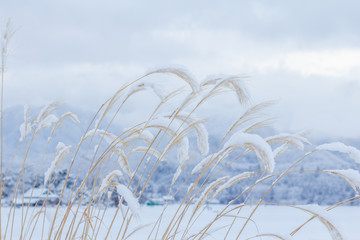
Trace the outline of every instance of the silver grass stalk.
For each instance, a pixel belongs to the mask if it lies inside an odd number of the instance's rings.
[[[66,118],[70,118],[74,123],[75,121],[75,123],[80,125],[80,121],[77,116],[77,115],[71,112],[68,112],[64,114],[59,117],[58,121],[56,121],[54,127],[52,129],[50,136],[52,136],[57,128],[61,125]]]
[[[191,88],[193,93],[197,93],[200,91],[200,87],[198,82],[191,75],[187,70],[183,69],[170,67],[165,67],[167,68],[160,68],[150,72],[145,75],[147,76],[158,73],[167,73],[172,74],[177,76],[186,82]]]
[[[26,104],[24,106],[24,121],[20,126],[19,131],[20,129],[20,136],[21,134],[19,141],[22,142],[28,134],[29,135],[32,131],[32,127],[30,122],[29,111],[29,106],[30,105]]]
[[[188,124],[188,125],[193,124],[195,130],[197,134],[197,142],[198,148],[202,155],[204,155],[208,154],[209,150],[208,133],[208,132],[203,123],[205,121],[199,119],[194,116],[189,117],[189,114],[184,113],[176,115],[176,119],[177,118],[183,121]]]
[[[92,137],[96,135],[100,135],[100,136],[104,137],[105,141],[109,144],[113,143],[117,138],[116,135],[115,135],[104,130],[96,129],[91,129],[93,130],[89,130],[82,138],[82,140],[84,140],[90,137]]]
[[[275,165],[274,156],[272,150],[270,146],[263,138],[258,135],[254,134],[250,134],[239,131],[232,135],[228,141],[224,145],[224,149],[230,148],[235,149],[239,147],[244,147],[254,151],[259,160],[260,166],[262,170],[268,172],[270,175],[274,171]]]
[[[248,179],[257,173],[253,172],[245,172],[240,174],[239,174],[231,178],[221,186],[218,189],[215,193],[214,195],[215,197],[219,195],[221,192],[235,184],[241,181]]]
[[[125,185],[121,184],[117,184],[116,187],[118,193],[124,198],[128,205],[128,206],[135,217],[138,218],[140,217],[140,205],[138,201],[134,196],[133,194]]]
[[[52,116],[53,119],[50,119],[49,116],[59,107],[60,103],[58,102],[51,102],[43,107],[37,117],[33,120],[32,125],[37,127],[37,131],[41,129],[42,125],[48,125],[44,122],[50,121],[48,120],[54,120],[54,119]]]
[[[324,210],[319,207],[315,206],[308,206],[305,208],[301,208],[301,209],[312,214],[319,219],[322,224],[326,227],[328,231],[331,236],[332,240],[344,240],[344,238],[343,236],[333,222],[328,219],[330,218],[326,216],[327,214]]]
[[[288,145],[289,144],[285,143],[273,150],[274,156],[275,159],[279,157],[282,154],[288,150]]]
[[[211,90],[209,94],[205,97],[207,98],[217,93],[216,92],[220,90],[221,91],[225,88],[229,89],[233,91],[234,91],[237,96],[238,100],[241,105],[247,104],[249,101],[250,97],[247,89],[243,83],[243,79],[241,76],[231,75],[230,76],[226,76],[216,77],[213,79],[207,80],[201,84],[202,87],[210,85],[215,85]]]
[[[262,115],[263,115],[263,111],[273,105],[274,105],[274,102],[270,101],[266,101],[268,102],[261,102],[263,103],[256,104],[250,107],[244,112],[241,115],[233,124],[232,126],[232,130],[234,130],[238,127],[245,123],[258,118]]]
[[[130,167],[128,160],[128,158],[122,149],[117,148],[113,148],[111,152],[110,158],[114,153],[118,154],[117,161],[119,165],[123,172],[124,172],[130,177],[134,176],[133,175],[133,174]]]
[[[100,186],[98,192],[101,193],[109,187],[110,187],[112,181],[117,178],[122,177],[124,176],[120,170],[113,170],[105,176],[105,177],[102,181]]]
[[[323,170],[323,172],[329,173],[340,177],[350,185],[353,189],[357,195],[360,195],[360,172],[353,169],[348,169],[346,170]]]
[[[229,177],[227,176],[223,177],[222,177],[211,183],[206,187],[199,198],[195,204],[194,214],[209,198],[211,198],[216,191],[219,186],[226,181]]]
[[[278,143],[285,143],[289,145],[292,145],[296,147],[301,150],[304,150],[304,143],[311,145],[311,143],[304,137],[298,134],[297,134],[281,133],[283,134],[279,134],[265,138],[265,139],[269,144]]]
[[[132,150],[130,154],[135,153],[142,152],[146,152],[154,156],[161,161],[165,161],[166,163],[167,159],[165,158],[161,158],[161,156],[162,154],[158,151],[150,147],[139,146],[141,147],[137,147]]]
[[[49,168],[45,173],[44,184],[45,186],[52,174],[61,161],[68,155],[72,146],[67,146],[64,144],[65,143],[59,142],[56,148],[56,155]]]
[[[126,136],[122,138],[121,137],[121,141],[125,144],[126,144],[132,141],[142,140],[143,141],[150,144],[153,140],[154,139],[154,135],[149,131],[145,129],[134,129]]]
[[[360,150],[354,147],[346,145],[340,142],[332,142],[334,143],[323,144],[316,147],[317,150],[321,150],[334,151],[345,153],[357,163],[360,164]]]
[[[180,124],[175,122],[176,121],[171,121],[171,119],[164,117],[160,117],[155,119],[154,119],[145,127],[148,128],[156,128],[161,130],[171,137],[171,139],[165,148],[160,159],[164,157],[167,152],[173,147],[177,144],[178,159],[179,164],[184,164],[189,158],[188,154],[189,146],[189,141],[186,135],[190,132],[188,128],[182,128]]]
[[[218,162],[223,159],[227,157],[230,152],[231,149],[223,149],[218,152],[213,154],[211,154],[202,160],[193,168],[192,173],[193,174],[211,165],[215,162]]]

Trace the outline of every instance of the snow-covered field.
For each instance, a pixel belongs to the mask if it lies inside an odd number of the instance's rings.
[[[309,219],[310,215],[300,210],[286,207],[270,206],[261,206],[255,213],[242,234],[239,239],[248,239],[259,234],[278,234],[286,239],[292,231]],[[360,239],[360,207],[340,207],[324,214],[341,233],[347,240],[356,240]],[[26,222],[24,231],[25,239],[41,239],[41,235],[44,219],[44,239],[47,239],[47,235],[50,228],[49,220],[54,216],[55,208],[48,207],[44,218],[44,214],[38,214],[41,208],[30,208]],[[146,239],[151,231],[164,206],[142,206],[140,215],[140,219],[133,221],[126,234],[128,235],[140,226],[145,226],[137,231],[127,239]],[[307,240],[323,240],[332,239],[325,226],[319,220],[315,219],[301,229],[292,239]],[[186,236],[188,237],[198,232],[218,214],[224,206],[222,205],[210,205],[196,221]],[[227,226],[234,220],[233,215],[229,214],[216,223],[208,232],[209,234],[206,239],[224,239],[227,230]],[[156,237],[155,230],[149,239],[160,239],[165,228],[171,220],[179,205],[168,205]],[[12,239],[19,239],[21,232],[22,213],[21,208],[17,208],[15,214],[15,220],[11,230],[11,224],[8,227],[6,239],[11,239],[11,231],[12,233]],[[116,208],[109,208],[106,212],[98,234],[94,239],[104,239],[108,228],[115,213]],[[231,240],[235,239],[244,223],[244,219],[238,217],[227,239]],[[121,212],[119,212],[119,217],[115,220],[108,239],[116,239],[118,231],[121,226]],[[2,208],[2,232],[6,231],[5,230],[9,212],[9,208]],[[182,239],[182,229],[187,225],[189,216],[185,216],[183,223],[178,230],[179,232],[177,239]],[[244,207],[241,211],[239,216],[248,217],[253,207]],[[99,222],[93,217],[90,230],[99,228]],[[40,216],[32,235],[31,234],[33,227],[28,227],[35,223],[37,216]],[[263,237],[254,239],[278,239],[267,235]],[[314,209],[314,206],[301,206],[305,208]],[[58,226],[61,218],[58,216],[56,226]],[[66,230],[62,235],[64,240],[66,237]],[[80,225],[79,231],[83,231],[83,225]],[[60,215],[64,212],[65,208],[61,208]],[[190,207],[188,214],[193,211]],[[124,239],[121,235],[118,239]],[[71,225],[67,224],[66,229]]]

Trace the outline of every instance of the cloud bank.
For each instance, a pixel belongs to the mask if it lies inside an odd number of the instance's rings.
[[[7,105],[30,103],[41,104],[55,100],[86,107],[97,107],[126,81],[134,80],[153,67],[179,64],[186,66],[199,80],[216,73],[248,75],[247,82],[255,102],[272,99],[278,100],[278,105],[272,110],[278,120],[276,125],[280,130],[291,131],[313,128],[315,133],[335,136],[360,137],[360,129],[357,125],[360,115],[360,29],[356,26],[360,19],[356,10],[360,8],[360,3],[356,1],[329,2],[325,1],[272,1],[228,1],[224,2],[206,1],[183,1],[179,2],[159,1],[103,1],[71,1],[51,2],[37,0],[30,3],[14,1],[8,1],[1,4],[0,14],[3,24],[9,16],[18,30],[12,43],[5,85]]]

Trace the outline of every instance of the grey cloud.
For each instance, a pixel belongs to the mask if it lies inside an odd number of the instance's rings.
[[[158,30],[186,29],[205,30],[216,32],[227,30],[236,32],[244,38],[272,48],[274,44],[278,47],[289,42],[293,45],[302,48],[316,48],[329,46],[342,47],[352,45],[358,46],[360,31],[356,24],[360,20],[356,10],[360,4],[355,1],[343,1],[339,3],[324,1],[229,1],[224,2],[210,1],[151,1],[101,1],[65,1],[57,2],[37,1],[27,2],[19,4],[15,1],[8,1],[0,11],[1,15],[12,17],[15,23],[21,26],[21,30],[17,33],[18,45],[22,47],[18,54],[20,58],[29,62],[39,61],[49,63],[80,62],[89,61],[93,62],[114,61],[143,61],[148,62],[155,58],[168,60],[188,50],[185,45],[158,38],[154,38],[153,31]]]

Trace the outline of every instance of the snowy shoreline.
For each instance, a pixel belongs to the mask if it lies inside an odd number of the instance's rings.
[[[240,239],[245,239],[260,234],[275,234],[285,237],[311,217],[311,215],[300,210],[287,207],[273,206],[260,206],[255,213],[242,234]],[[356,206],[342,206],[326,213],[326,217],[332,222],[343,236],[349,240],[356,240],[360,234],[360,217],[360,207]],[[31,233],[37,216],[40,216],[31,239],[41,239],[41,234],[44,220],[44,239],[48,233],[56,208],[54,207],[46,207],[45,218],[43,212],[39,215],[39,211],[45,211],[41,207],[29,208],[28,215],[25,221],[25,225],[24,232],[28,240]],[[164,206],[148,206],[142,205],[140,211],[140,218],[132,222],[126,236],[140,226],[146,226],[129,237],[129,239],[145,239],[148,235],[162,211]],[[310,239],[323,240],[332,239],[325,226],[319,220],[315,219],[302,228],[292,239]],[[191,228],[187,236],[198,232],[208,223],[219,214],[225,205],[211,205],[206,208],[197,221]],[[208,239],[222,239],[225,235],[228,228],[221,228],[229,225],[233,220],[233,214],[229,213],[223,217],[210,229],[211,237]],[[150,239],[160,239],[163,231],[180,205],[174,204],[168,206],[163,217],[157,238],[154,233]],[[97,238],[105,237],[108,228],[117,208],[108,208],[104,216]],[[21,232],[21,225],[22,213],[21,208],[16,208],[14,215],[15,219],[12,231],[12,238],[19,239]],[[245,220],[238,217],[230,233],[228,239],[235,239]],[[109,235],[109,239],[116,239],[122,220],[120,211]],[[2,229],[5,230],[10,208],[2,207]],[[242,208],[239,216],[247,218],[255,207],[247,206]],[[58,216],[55,222],[55,228],[60,223],[62,214],[65,212],[66,208],[60,208]],[[96,221],[96,216],[91,224],[96,228],[100,226],[100,221]],[[101,209],[94,208],[94,214],[102,216],[103,212]],[[301,207],[311,210],[314,210],[314,205],[302,205]],[[6,239],[10,239],[10,234],[11,224],[9,224]],[[180,230],[189,222],[184,220],[179,229]],[[67,231],[71,217],[64,229]],[[62,234],[62,239],[66,239],[66,232]],[[193,211],[189,211],[184,218],[189,218],[189,214]],[[82,213],[85,209],[81,208],[78,213]],[[179,234],[177,239],[181,239],[182,234]],[[325,210],[325,206],[317,207]],[[13,212],[11,212],[11,221]]]

